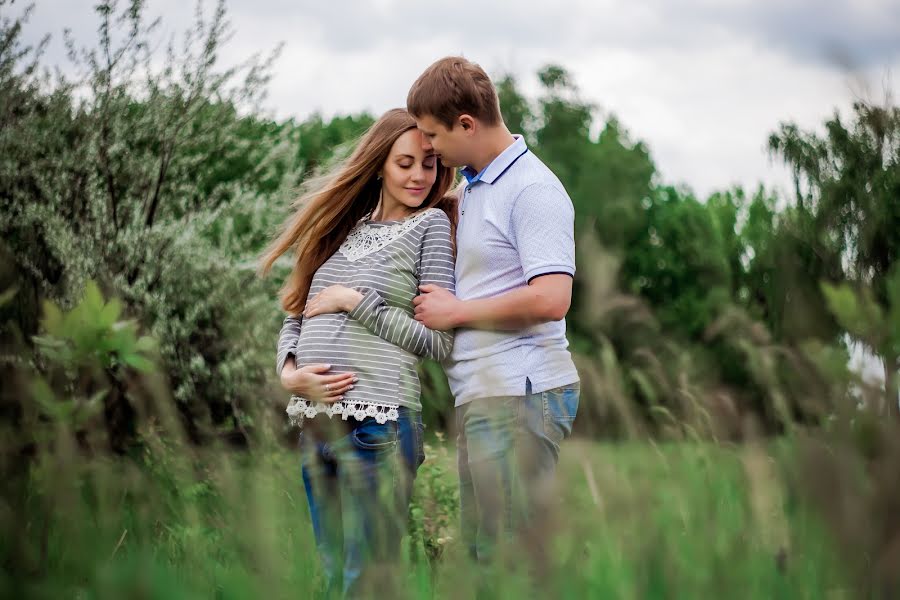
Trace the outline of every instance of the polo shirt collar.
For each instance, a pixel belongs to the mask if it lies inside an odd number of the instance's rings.
[[[470,186],[480,181],[484,181],[485,183],[492,184],[520,157],[528,150],[527,145],[522,135],[515,134],[513,143],[509,146],[486,167],[480,172],[476,174],[471,168],[467,166],[462,168],[461,171]]]

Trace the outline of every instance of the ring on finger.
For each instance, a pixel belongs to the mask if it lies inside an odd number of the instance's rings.
[[[331,391],[331,387],[330,384],[326,384],[325,386],[325,390],[329,392]]]

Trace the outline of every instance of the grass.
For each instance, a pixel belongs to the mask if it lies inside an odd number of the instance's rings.
[[[29,476],[23,514],[2,516],[20,520],[22,536],[2,541],[5,557],[0,596],[24,598],[313,598],[319,583],[317,561],[296,457],[288,448],[239,454],[222,449],[198,455],[156,437],[141,460],[106,459],[78,462],[62,447],[45,456]],[[602,443],[574,439],[565,444],[560,463],[560,510],[550,569],[538,584],[558,598],[822,598],[851,596],[832,542],[790,490],[783,466],[793,457],[790,444],[730,447],[693,443],[654,444],[645,442]],[[403,595],[412,598],[468,598],[475,594],[472,566],[463,559],[456,535],[456,495],[452,447],[434,439],[421,471],[411,520],[412,534],[403,547]],[[492,575],[498,597],[525,595],[534,586],[521,569],[505,569]]]

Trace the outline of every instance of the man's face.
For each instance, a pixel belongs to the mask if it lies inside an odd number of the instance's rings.
[[[468,165],[467,149],[471,141],[462,126],[458,125],[448,128],[430,114],[416,119],[417,125],[423,136],[423,151],[428,152],[433,151],[435,155],[439,157],[443,165],[449,168],[462,167]]]

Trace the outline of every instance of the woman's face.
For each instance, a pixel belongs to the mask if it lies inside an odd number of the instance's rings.
[[[395,208],[398,204],[413,209],[420,207],[428,196],[436,179],[437,171],[436,158],[432,150],[424,151],[422,133],[416,129],[411,129],[399,137],[394,143],[382,169],[383,185],[383,210],[387,211]]]

